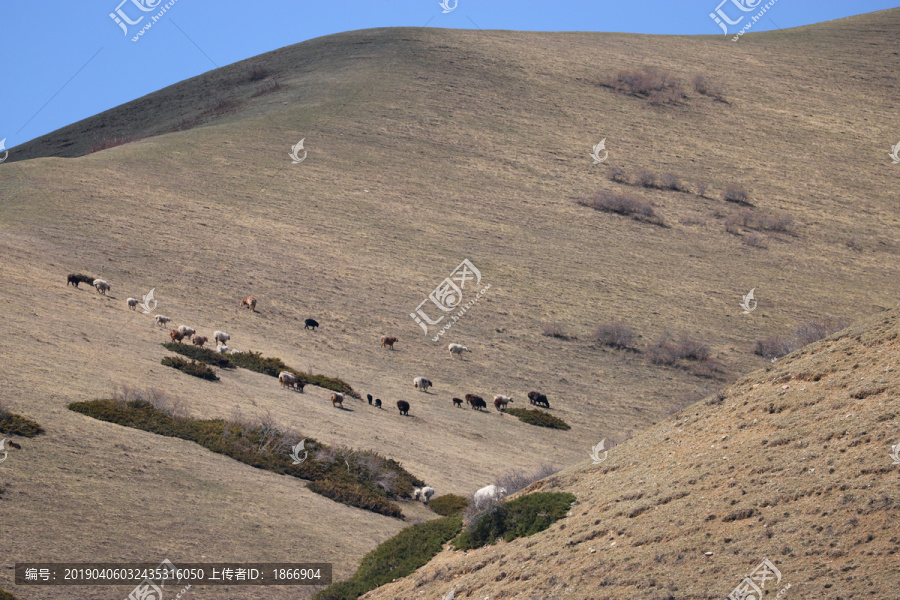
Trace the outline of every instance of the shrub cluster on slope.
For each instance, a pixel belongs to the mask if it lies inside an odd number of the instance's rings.
[[[649,67],[645,67],[640,70],[622,70],[615,75],[600,82],[601,86],[610,87],[619,92],[647,99],[653,105],[678,104],[686,100],[686,95],[679,80],[667,72],[660,69]]]
[[[193,441],[206,448],[254,467],[311,480],[310,490],[348,505],[402,519],[400,508],[389,500],[409,497],[414,487],[422,487],[424,483],[405,470],[399,463],[372,452],[330,447],[306,437],[303,454],[307,458],[297,465],[292,465],[291,448],[301,440],[297,433],[283,430],[268,419],[255,424],[217,419],[203,420],[175,414],[157,407],[150,400],[133,400],[103,399],[91,401],[70,403],[69,409],[97,419],[162,435]]]
[[[179,357],[164,357],[161,361],[162,365],[172,367],[192,376],[211,381],[218,381],[219,377],[215,373],[205,362],[198,362],[193,360],[187,361]]]
[[[6,408],[2,401],[0,401],[0,434],[11,434],[31,438],[44,433],[44,429],[36,422],[20,415],[9,412]]]
[[[429,501],[428,505],[431,510],[437,514],[443,516],[448,516],[460,514],[469,506],[470,502],[467,498],[454,494],[445,494],[434,498]]]
[[[604,190],[599,192],[592,197],[578,201],[579,204],[597,210],[629,216],[636,220],[664,227],[666,226],[664,218],[656,209],[651,201],[626,193],[618,193]]]
[[[505,503],[492,506],[470,523],[463,532],[452,541],[453,546],[460,550],[469,550],[496,543],[498,539],[510,541],[519,537],[526,537],[547,529],[555,521],[565,516],[576,498],[571,493],[549,492],[535,492]]]
[[[358,398],[359,394],[346,382],[338,378],[306,373],[289,367],[280,359],[276,357],[263,357],[260,352],[249,351],[236,354],[223,355],[213,350],[191,345],[172,342],[162,344],[166,349],[179,353],[190,358],[223,368],[232,368],[236,366],[262,373],[275,377],[282,371],[289,371],[298,377],[300,381],[307,385],[312,385],[339,392]]]
[[[518,418],[524,422],[533,425],[557,429],[568,430],[572,428],[565,421],[546,412],[536,409],[507,408],[505,412]]]
[[[790,336],[775,336],[757,340],[754,347],[754,353],[770,360],[779,358],[809,344],[824,338],[848,326],[849,322],[841,319],[827,318],[816,318],[799,325]]]
[[[348,580],[336,583],[320,591],[314,596],[314,600],[354,600],[369,591],[394,580],[412,573],[440,552],[445,543],[456,536],[462,528],[462,517],[454,515],[408,527],[384,542],[364,557],[356,573]]]

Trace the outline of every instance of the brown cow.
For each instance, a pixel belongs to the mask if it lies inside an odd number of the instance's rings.
[[[382,336],[381,341],[381,347],[389,347],[392,351],[394,345],[398,340],[398,338],[389,336]]]
[[[251,312],[255,311],[256,303],[257,305],[257,299],[253,296],[251,296],[243,300],[242,299],[240,306],[242,307],[246,306]]]
[[[170,332],[170,338],[174,341],[178,342],[180,344],[182,340],[186,335],[180,331],[176,329],[172,329]]]
[[[192,343],[197,346],[203,347],[208,340],[208,338],[204,336],[197,335],[193,335],[191,338]]]
[[[463,408],[462,407],[463,400],[459,398],[453,398],[452,401],[455,407]]]
[[[342,404],[344,397],[343,393],[334,392],[331,396],[331,400],[333,404],[336,408],[339,404],[342,409],[344,404]]]

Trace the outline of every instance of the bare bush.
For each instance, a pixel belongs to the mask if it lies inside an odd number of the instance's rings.
[[[815,318],[807,321],[799,326],[795,331],[795,337],[799,347],[815,342],[843,329],[849,325],[849,321],[843,319],[825,318]]]
[[[647,222],[665,227],[665,222],[662,216],[655,208],[652,202],[629,194],[601,191],[594,196],[586,200],[579,201],[580,204],[599,210],[629,216],[636,220]]]
[[[598,326],[590,338],[594,343],[599,345],[625,349],[631,347],[634,336],[634,332],[632,328],[624,323],[616,322]]]
[[[692,81],[693,86],[695,91],[701,95],[705,95],[721,102],[727,102],[725,98],[723,89],[720,86],[712,84],[707,81],[705,77],[701,75],[696,75]]]
[[[542,328],[542,334],[545,336],[563,339],[569,339],[562,324],[557,322],[552,322],[550,323],[545,323]]]
[[[656,175],[648,170],[642,168],[637,174],[636,180],[638,185],[648,188],[652,188],[657,186],[657,182]]]
[[[681,178],[677,174],[671,173],[665,173],[660,180],[659,187],[662,189],[677,191],[682,191],[682,185]]]
[[[676,353],[679,359],[685,359],[697,361],[705,361],[709,359],[711,351],[708,345],[703,342],[692,337],[684,333],[679,339],[676,345]]]
[[[699,180],[695,182],[696,194],[701,197],[705,197],[705,194],[708,189],[708,184],[707,182]]]
[[[652,364],[674,366],[678,359],[675,349],[675,346],[667,332],[665,332],[645,349],[645,354]]]
[[[148,402],[158,410],[172,416],[182,417],[187,416],[186,404],[185,400],[176,396],[171,396],[166,392],[157,388],[139,388],[126,384],[121,384],[113,387],[112,399],[124,402]]]
[[[647,347],[645,354],[652,363],[672,366],[676,365],[679,360],[706,361],[710,358],[710,350],[709,346],[687,334],[683,334],[676,342],[669,331],[665,330],[653,343]]]
[[[560,471],[560,469],[550,465],[544,464],[534,471],[529,473],[518,469],[509,471],[500,477],[495,481],[495,485],[506,489],[508,494],[512,494],[530,485],[535,482],[550,476]]]
[[[774,359],[779,358],[791,352],[795,349],[791,340],[784,337],[770,337],[756,340],[753,353],[768,359]]]
[[[252,82],[260,81],[271,75],[271,70],[263,64],[258,62],[254,62],[245,66],[245,70],[244,71],[246,80]]]
[[[614,89],[619,92],[646,98],[652,104],[658,105],[667,104],[677,104],[686,99],[681,83],[675,77],[660,69],[646,67],[639,71],[633,70],[619,71],[616,76],[608,79],[600,84]]]
[[[767,239],[767,236],[757,233],[751,233],[743,238],[744,243],[752,247],[762,249],[768,248],[766,243]]]
[[[734,185],[729,185],[723,193],[723,201],[732,202],[742,204],[749,204],[749,193],[741,187]]]
[[[775,231],[787,233],[793,233],[795,226],[795,221],[793,215],[784,212],[780,212],[769,215],[763,215],[756,218],[756,228],[769,231]]]
[[[622,168],[617,166],[612,166],[608,173],[608,177],[611,181],[619,183],[627,183],[627,177],[625,172]]]

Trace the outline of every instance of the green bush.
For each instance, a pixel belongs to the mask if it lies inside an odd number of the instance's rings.
[[[460,550],[474,549],[494,543],[501,538],[508,541],[521,537],[526,537],[547,529],[552,523],[565,516],[576,498],[571,493],[545,492],[538,492],[523,496],[511,501],[493,506],[476,518],[452,543],[454,547]]]
[[[208,365],[202,362],[198,362],[193,360],[187,361],[179,357],[164,357],[161,361],[162,365],[175,368],[187,374],[203,379],[213,381],[218,381],[219,377],[215,373]]]
[[[469,501],[467,498],[453,494],[447,494],[436,497],[429,501],[428,506],[436,513],[442,516],[448,516],[460,514],[468,507]]]
[[[411,526],[401,530],[398,534],[384,542],[364,557],[356,573],[348,580],[336,583],[320,591],[314,596],[314,600],[353,600],[366,593],[397,578],[409,575],[422,566],[440,552],[444,544],[458,534],[462,527],[462,517],[455,515]]]
[[[306,373],[292,368],[276,357],[263,357],[260,352],[254,352],[250,351],[237,354],[229,354],[227,358],[215,351],[185,344],[170,342],[162,345],[174,352],[224,368],[230,368],[237,366],[250,370],[277,377],[281,371],[288,371],[297,376],[300,381],[306,385],[313,385],[334,391],[341,392],[356,398],[360,397],[350,384],[338,378]],[[217,360],[223,363],[217,364]]]
[[[556,429],[568,430],[572,428],[563,420],[546,412],[536,409],[507,408],[505,412],[517,417],[522,421],[529,424]]]
[[[229,368],[232,369],[236,367],[226,355],[221,354],[216,351],[198,346],[173,342],[168,342],[161,345],[169,350],[183,355],[194,360],[203,362],[209,365],[225,369]]]
[[[214,452],[222,454],[251,466],[312,481],[310,490],[348,505],[391,516],[402,517],[398,507],[388,500],[406,499],[414,488],[423,486],[424,482],[410,474],[397,462],[373,452],[330,447],[307,437],[304,444],[306,459],[295,466],[290,454],[292,446],[300,441],[297,435],[282,431],[270,422],[251,424],[217,419],[205,420],[171,414],[154,406],[151,402],[142,400],[127,401],[104,399],[70,403],[69,409],[97,419],[162,435],[192,441]]]
[[[5,434],[12,434],[30,438],[34,437],[45,432],[43,428],[38,423],[20,415],[9,412],[0,405],[0,433]]]
[[[403,517],[400,507],[384,498],[372,494],[369,490],[358,483],[338,481],[330,478],[313,481],[307,486],[309,490],[341,503],[389,516],[399,518]]]
[[[10,593],[0,588],[0,600],[17,600],[17,598]]]

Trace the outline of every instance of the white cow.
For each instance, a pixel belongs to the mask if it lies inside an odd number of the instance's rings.
[[[507,490],[505,488],[492,484],[482,488],[475,492],[473,499],[476,509],[479,509],[489,504],[500,500],[507,495]]]
[[[466,347],[455,343],[451,343],[448,347],[451,357],[455,355],[461,358],[462,352],[472,352]]]

